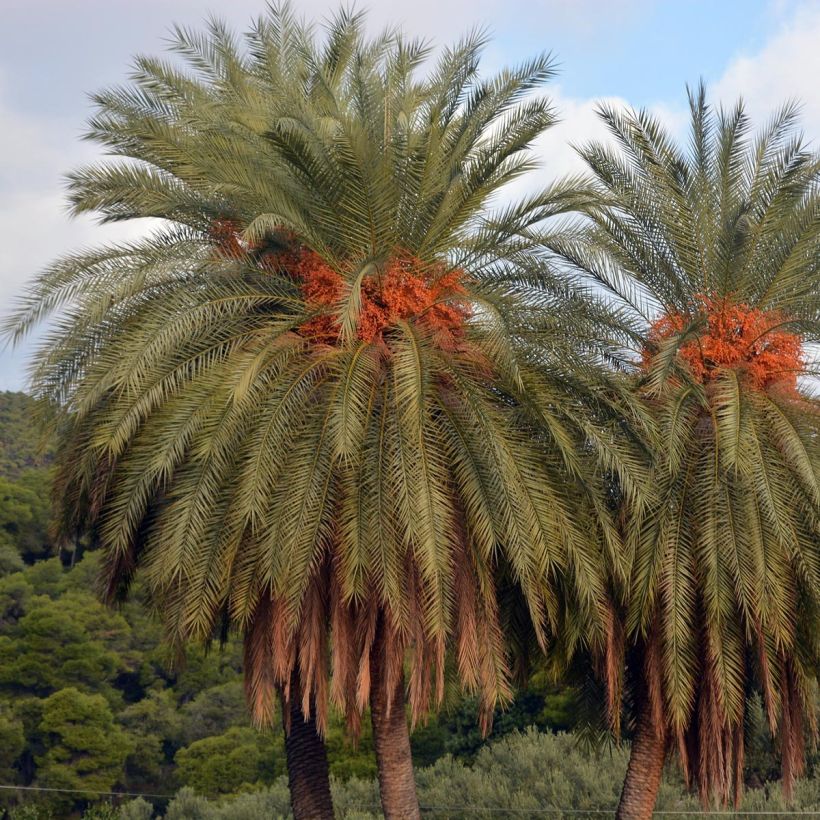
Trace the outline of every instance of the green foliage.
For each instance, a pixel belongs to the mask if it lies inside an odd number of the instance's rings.
[[[234,679],[222,684],[217,684],[201,690],[194,698],[183,706],[180,721],[184,726],[182,733],[182,744],[187,745],[212,735],[222,735],[229,727],[249,723],[250,719],[243,686],[241,681],[233,671]],[[180,682],[177,682],[177,691],[180,692]]]
[[[179,748],[183,724],[176,697],[170,689],[155,689],[146,692],[143,698],[129,705],[119,713],[118,718],[134,744],[125,764],[125,777],[131,791],[153,793],[169,793],[177,784],[173,770],[172,757],[175,749]]]
[[[0,576],[16,572],[23,569],[24,563],[22,558],[19,553],[13,545],[0,543]]]
[[[33,594],[33,589],[31,584],[22,572],[17,572],[7,577],[0,577],[0,632],[5,633],[9,628],[13,627],[25,613],[25,606]]]
[[[573,735],[545,733],[531,729],[525,732],[514,732],[484,747],[470,764],[447,755],[431,766],[418,768],[416,774],[420,804],[425,817],[466,820],[512,816],[539,816],[546,812],[557,818],[597,817],[615,813],[629,753],[628,745],[606,749],[592,755],[582,750]],[[163,820],[262,820],[291,817],[285,777],[280,777],[268,788],[226,799],[210,800],[187,788],[181,790],[168,806]],[[778,784],[768,783],[747,793],[737,818],[745,818],[744,812],[820,812],[820,778],[798,780],[793,804],[784,803]],[[351,820],[375,820],[381,816],[376,780],[353,778],[347,781],[332,780],[332,790],[337,816]],[[656,807],[672,820],[699,812],[697,797],[685,793],[681,776],[674,766],[667,766]]]
[[[54,554],[56,550],[48,534],[51,516],[50,503],[51,471],[50,466],[50,452],[38,452],[36,427],[31,421],[36,403],[27,394],[2,392],[0,396],[0,577],[21,570],[25,564]]]
[[[154,813],[153,805],[147,801],[141,798],[137,798],[121,805],[117,816],[117,820],[152,820]]]
[[[42,437],[38,428],[33,422],[37,404],[30,395],[19,392],[0,392],[0,476],[9,479],[15,479],[25,471],[42,467],[50,462],[52,451],[47,442],[41,446]]]
[[[52,820],[55,816],[49,807],[35,803],[28,803],[12,807],[9,812],[10,820]]]
[[[49,471],[42,469],[27,469],[15,478],[0,477],[0,549],[5,555],[14,550],[25,563],[31,563],[35,560],[53,554],[53,549],[48,533],[50,514],[50,478]]]
[[[126,734],[115,724],[113,715],[103,696],[85,694],[73,688],[65,688],[45,699],[42,706],[42,717],[39,728],[45,750],[37,759],[37,784],[45,787],[95,791],[109,791],[121,781],[124,763],[129,751],[130,742]]]
[[[274,784],[261,790],[239,795],[228,800],[220,801],[208,800],[188,788],[182,789],[169,804],[163,820],[285,820],[292,817],[290,806],[290,798],[285,778],[278,778]]]
[[[83,814],[82,820],[119,820],[121,813],[119,809],[111,803],[101,803],[88,808]]]
[[[224,646],[205,650],[198,646],[189,647],[183,662],[177,666],[174,675],[174,686],[181,700],[186,701],[194,699],[196,695],[206,689],[236,682],[242,667],[241,659],[242,655],[241,645],[236,641],[231,641]],[[161,653],[158,657],[165,657]]]
[[[244,787],[269,782],[284,770],[284,758],[280,736],[272,737],[270,733],[262,733],[249,727],[234,727],[228,729],[224,734],[207,737],[196,741],[176,753],[175,760],[178,778],[201,793],[214,795],[235,793]]]
[[[360,736],[354,741],[347,732],[342,717],[332,713],[325,742],[328,754],[330,774],[337,779],[345,781],[351,777],[370,778],[376,775],[376,764],[371,727],[369,721],[365,721]],[[444,750],[443,745],[438,747],[438,754],[442,754]]]
[[[183,718],[184,710],[179,709],[177,692],[170,689],[154,689],[146,692],[144,697],[124,708],[120,715],[121,722],[131,733],[140,733],[150,736],[157,736],[177,747],[185,742],[184,731],[196,732],[195,726],[189,727],[188,721]]]
[[[182,783],[175,770],[174,755],[182,747],[212,734],[219,738],[234,726],[252,735],[242,694],[238,646],[233,641],[222,651],[193,650],[186,664],[174,671],[169,667],[167,653],[159,649],[161,631],[137,600],[114,611],[101,605],[93,592],[99,572],[99,554],[89,552],[70,569],[55,559],[41,560],[19,572],[0,578],[0,766],[6,782],[71,784],[81,790],[115,782],[136,791],[171,793]],[[81,748],[86,741],[68,719],[74,705],[85,715],[91,707],[95,720],[87,724],[103,736],[116,740],[117,748]],[[36,798],[43,812],[50,806],[61,813],[82,802],[77,798],[47,798]],[[260,761],[261,772],[282,758],[282,740],[278,734],[265,739],[273,748],[268,762]],[[26,805],[36,799],[26,795]]]
[[[116,697],[110,685],[118,673],[124,670],[124,658],[112,648],[120,641],[127,626],[122,617],[108,610],[86,593],[70,592],[55,600],[40,595],[28,600],[25,614],[7,634],[0,636],[0,687],[11,693],[30,692],[45,696],[67,685],[80,687],[89,691],[105,691],[112,697]]]
[[[487,744],[517,730],[522,731],[530,727],[545,731],[567,731],[575,726],[577,718],[577,698],[575,690],[570,685],[558,685],[547,680],[543,672],[535,672],[525,685],[517,690],[513,701],[507,707],[495,709],[491,731],[486,737],[479,728],[480,706],[474,698],[459,698],[455,704],[415,731],[411,739],[414,762],[418,765],[429,765],[445,753],[467,762],[473,760],[478,751]]]
[[[181,789],[168,806],[165,816],[165,820],[215,820],[213,806],[207,799],[199,795],[191,788],[186,787]]]
[[[0,706],[0,782],[7,784],[15,779],[15,773],[12,766],[24,751],[26,741],[23,723],[19,718],[15,717],[11,711],[4,707]]]

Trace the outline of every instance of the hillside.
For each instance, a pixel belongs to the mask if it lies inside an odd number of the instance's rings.
[[[41,446],[41,435],[32,422],[36,406],[35,401],[23,392],[0,392],[0,476],[7,478],[17,477],[24,471],[34,468],[41,468],[50,461],[50,448]]]

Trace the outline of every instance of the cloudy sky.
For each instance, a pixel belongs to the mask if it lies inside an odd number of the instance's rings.
[[[563,121],[538,144],[545,179],[578,167],[570,144],[601,135],[593,110],[600,99],[648,107],[661,114],[675,131],[685,123],[685,84],[705,79],[714,99],[730,102],[742,93],[758,122],[789,97],[803,102],[803,131],[817,145],[820,135],[820,0],[500,0],[374,0],[355,5],[369,10],[373,28],[399,21],[410,32],[444,44],[477,24],[487,27],[494,38],[484,61],[488,71],[546,49],[554,53],[561,71],[551,90]],[[97,158],[95,147],[79,139],[90,111],[88,93],[126,78],[134,54],[162,52],[171,22],[194,26],[213,12],[240,29],[264,8],[264,0],[3,0],[0,28],[0,307],[3,311],[32,276],[58,254],[129,233],[126,227],[99,227],[90,220],[69,220],[65,213],[61,179],[68,170]],[[0,390],[24,388],[26,345],[19,350],[0,350]],[[298,0],[297,9],[306,16],[320,19],[337,6],[335,0]]]

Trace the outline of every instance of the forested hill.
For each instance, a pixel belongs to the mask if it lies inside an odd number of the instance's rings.
[[[0,476],[7,478],[17,477],[26,470],[41,468],[48,463],[50,456],[48,449],[44,452],[40,448],[41,435],[32,422],[35,409],[35,401],[23,392],[0,392]]]
[[[53,548],[48,536],[50,509],[50,450],[40,448],[41,435],[33,423],[35,401],[24,393],[1,392],[0,397],[0,575],[21,569],[25,565],[53,555]]]

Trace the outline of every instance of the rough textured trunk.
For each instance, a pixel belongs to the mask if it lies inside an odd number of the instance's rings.
[[[390,693],[384,679],[385,657],[385,643],[378,634],[371,655],[371,685],[370,706],[382,808],[386,820],[414,820],[421,817],[416,791],[405,705],[404,679],[402,674]]]
[[[291,678],[289,703],[282,698],[283,723],[286,728],[285,743],[291,804],[295,820],[333,820],[334,816],[330,789],[328,761],[324,741],[317,731],[315,719],[315,704],[311,698],[311,717],[306,720],[301,709],[302,693],[299,672],[295,669]]]
[[[656,728],[652,719],[651,709],[647,701],[639,716],[631,748],[631,752],[626,776],[616,816],[618,820],[649,820],[652,816],[656,801],[667,751],[666,732],[665,727]]]

